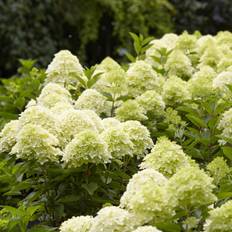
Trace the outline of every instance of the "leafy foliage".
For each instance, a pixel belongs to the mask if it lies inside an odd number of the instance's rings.
[[[198,33],[190,34],[185,32],[179,36],[172,34],[166,34],[160,39],[146,38],[140,35],[131,34],[135,50],[132,62],[123,67],[112,59],[108,57],[99,64],[90,68],[83,68],[76,57],[66,50],[58,52],[46,72],[45,86],[39,91],[39,85],[27,107],[23,108],[19,118],[7,124],[0,134],[0,147],[1,153],[0,166],[1,202],[0,225],[3,231],[9,228],[13,231],[51,231],[59,227],[62,232],[73,230],[95,232],[100,230],[129,232],[138,231],[188,232],[207,231],[229,231],[231,227],[231,200],[232,196],[231,185],[232,170],[231,125],[232,120],[231,57],[231,32],[221,32],[214,36],[202,36]],[[29,77],[33,79],[33,62],[23,61],[23,66],[19,71],[24,78]],[[36,70],[41,73],[41,78],[45,72]]]
[[[198,30],[204,34],[216,34],[220,30],[230,30],[232,22],[230,17],[227,17],[232,13],[232,9],[230,0],[223,0],[219,2],[216,0],[209,1],[205,0],[201,1],[197,0],[191,1],[193,0],[184,0],[186,1],[178,0],[171,0],[171,2],[175,7],[177,12],[174,18],[175,19],[176,31],[180,33],[187,29],[189,32],[193,32],[196,30]]]
[[[41,85],[45,77],[45,74],[43,70],[40,70],[34,67],[35,61],[31,60],[22,60],[21,58],[20,62],[21,66],[18,70],[18,74],[8,79],[1,79],[0,92],[0,97],[1,101],[0,102],[1,106],[0,117],[0,127],[10,120],[17,118],[19,113],[23,111],[28,101],[36,97],[40,91]]]
[[[66,48],[78,54],[82,61],[87,59],[88,64],[92,64],[110,54],[117,55],[116,49],[120,47],[127,47],[129,39],[128,34],[129,30],[146,35],[150,33],[161,35],[171,30],[173,26],[171,19],[174,10],[171,4],[167,0],[159,1],[155,0],[143,2],[136,0],[125,0],[121,1],[113,0],[82,0],[74,1],[70,0],[66,1],[62,0],[57,1],[51,0],[37,1],[22,0],[18,1],[10,0],[0,1],[0,9],[1,13],[0,18],[0,43],[2,47],[0,61],[0,75],[4,76],[14,73],[18,58],[23,58],[25,59],[34,58],[38,59],[39,64],[43,66],[47,65],[53,54],[58,50]]]

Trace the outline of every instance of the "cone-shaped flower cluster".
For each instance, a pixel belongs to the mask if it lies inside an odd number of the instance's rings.
[[[163,174],[164,176],[169,177],[173,176],[177,171],[178,170],[183,167],[190,167],[192,164],[189,157],[184,153],[181,147],[174,142],[172,142],[165,137],[161,137],[151,151],[151,153],[146,156],[140,166],[142,168],[151,168]]]
[[[230,232],[232,227],[232,201],[230,200],[221,206],[212,210],[210,213],[210,215],[206,222],[205,227],[205,232],[216,232],[221,231],[226,232]]]
[[[47,78],[39,96],[29,102],[19,118],[8,123],[0,133],[0,152],[8,153],[22,160],[35,161],[41,164],[52,162],[68,168],[78,168],[83,165],[108,163],[114,160],[119,163],[127,157],[143,158],[139,171],[132,176],[117,206],[110,206],[100,209],[95,217],[89,216],[74,217],[62,223],[60,232],[158,232],[166,229],[164,225],[180,225],[176,231],[186,231],[203,230],[207,232],[230,232],[232,227],[232,202],[227,198],[219,199],[224,194],[230,196],[231,192],[223,193],[223,181],[231,174],[230,161],[216,155],[223,154],[217,146],[215,156],[203,157],[199,165],[188,156],[188,152],[193,156],[195,151],[200,153],[201,146],[214,150],[215,146],[207,141],[212,137],[216,144],[219,136],[219,145],[230,144],[222,149],[226,156],[232,142],[232,110],[231,106],[232,92],[232,36],[230,32],[221,32],[214,36],[202,36],[197,32],[191,35],[185,32],[181,35],[166,34],[161,39],[152,40],[146,53],[127,66],[122,66],[108,56],[90,72],[82,67],[77,57],[65,50],[57,53],[46,71]],[[179,141],[192,146],[190,150],[180,147]],[[177,142],[168,140],[169,132],[173,133],[172,140],[178,138]],[[151,129],[151,133],[156,141],[155,147],[147,128]],[[190,123],[188,134],[182,130]],[[218,123],[211,120],[215,117],[219,117]],[[212,107],[206,100],[214,100]],[[204,114],[208,115],[204,119],[198,118]],[[201,106],[205,106],[205,111],[201,110]],[[189,141],[186,137],[192,137]]]
[[[141,166],[145,169],[133,175],[129,182],[125,191],[121,198],[119,207],[112,206],[101,209],[92,221],[92,225],[88,232],[102,231],[105,232],[157,232],[162,231],[153,226],[158,226],[162,223],[173,220],[181,209],[191,212],[199,208],[210,205],[217,200],[213,192],[214,187],[212,178],[210,177],[202,170],[189,158],[185,155],[180,146],[163,137],[159,139],[152,152],[146,156]],[[232,206],[228,204],[218,209],[213,210],[205,226],[209,232],[218,230],[209,229],[215,225],[222,228],[229,228],[230,221],[223,223],[220,222],[222,215],[225,216]],[[197,223],[197,219],[193,217],[188,217],[185,221],[186,224],[195,226]],[[171,158],[169,162],[160,162],[165,149],[168,151],[167,157]],[[167,179],[159,170],[164,171],[171,178]],[[157,154],[157,167],[153,160]],[[228,218],[230,217],[230,213],[228,213]],[[82,230],[76,230],[78,232]],[[66,223],[65,221],[62,225]]]
[[[104,123],[97,113],[100,115],[105,109],[106,98],[96,90],[92,89],[85,90],[75,103],[70,93],[59,80],[60,77],[69,78],[75,72],[81,73],[83,68],[79,64],[78,59],[69,52],[62,51],[57,54],[47,70],[48,76],[47,82],[37,99],[30,102],[24,112],[22,112],[18,120],[12,121],[5,126],[0,135],[0,148],[1,152],[9,152],[16,155],[19,158],[27,160],[36,160],[42,164],[48,162],[55,162],[62,163],[68,167],[79,167],[84,164],[93,163],[107,163],[114,159],[119,159],[127,155],[134,156],[141,156],[147,152],[153,145],[149,132],[140,122],[134,121],[122,123],[116,119],[110,119],[107,125],[107,118]],[[107,71],[108,63],[119,68],[111,59],[102,63]],[[111,80],[109,75],[105,80]],[[111,69],[113,73],[114,68]]]

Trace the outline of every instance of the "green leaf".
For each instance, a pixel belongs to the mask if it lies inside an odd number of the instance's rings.
[[[223,199],[232,197],[232,192],[221,192],[217,194],[218,199],[221,200]]]
[[[142,41],[143,41],[144,38],[142,34],[140,32],[139,36],[139,40]]]
[[[13,113],[7,112],[0,112],[0,117],[3,117],[7,119],[17,119],[18,117],[18,115]]]
[[[175,224],[175,223],[170,222],[166,222],[161,224],[157,224],[157,228],[163,230],[161,231],[170,232],[180,232],[181,230],[181,229],[180,225]]]
[[[20,191],[30,189],[31,187],[31,181],[28,179],[24,181],[16,184],[12,186],[11,190],[7,192],[4,194],[5,196],[16,195],[21,194]]]
[[[139,38],[135,33],[131,32],[129,32],[129,33],[133,40],[139,42]]]
[[[102,94],[106,97],[108,101],[112,101],[113,103],[114,100],[111,94],[109,93],[103,92]]]
[[[77,202],[80,198],[80,196],[76,194],[69,194],[71,195],[67,195],[59,199],[58,202],[64,203]]]
[[[145,53],[145,51],[151,47],[152,47],[152,44],[148,44],[144,46],[143,45],[141,49],[141,53]]]
[[[82,86],[82,87],[86,89],[87,85],[86,87],[86,81],[81,78],[80,76],[75,74],[75,78],[77,78],[80,83]]]
[[[25,98],[24,97],[21,97],[17,98],[15,102],[14,102],[16,106],[19,110],[22,110],[25,105]]]
[[[28,232],[49,232],[57,230],[55,229],[57,228],[53,228],[45,225],[37,225],[28,230]]]
[[[134,47],[137,55],[139,55],[142,47],[141,47],[140,43],[135,41],[134,43]]]
[[[222,150],[224,154],[228,159],[232,160],[232,147],[227,146],[223,146],[225,147],[222,147]]]
[[[146,38],[142,41],[142,46],[144,46],[151,42],[151,41],[155,38],[151,36]]]
[[[125,53],[125,54],[129,61],[134,62],[135,62],[136,58],[128,52]]]
[[[187,150],[187,154],[196,159],[200,159],[203,160],[204,158],[201,153],[200,150],[196,149],[197,148],[192,148],[191,150],[191,148]]]
[[[129,33],[133,40],[135,42],[133,43],[134,47],[135,50],[137,55],[139,55],[141,48],[142,47],[140,43],[141,36],[142,35],[138,36],[134,33],[130,32]]]
[[[82,183],[82,187],[91,195],[95,194],[94,193],[98,188],[98,184],[94,182],[89,182],[91,183],[83,184]]]
[[[151,56],[154,61],[158,63],[160,63],[160,57],[156,56]]]
[[[232,85],[231,84],[227,84],[227,86],[232,93]]]
[[[90,78],[90,79],[87,83],[87,87],[90,88],[100,79],[102,74],[104,73],[102,72],[100,72],[98,73]]]
[[[207,128],[207,125],[202,119],[191,114],[187,114],[186,116],[195,126],[200,127]]]
[[[31,218],[35,212],[40,210],[44,207],[41,205],[37,205],[33,206],[27,207],[26,212]]]

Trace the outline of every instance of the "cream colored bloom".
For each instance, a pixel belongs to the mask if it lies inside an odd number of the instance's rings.
[[[207,165],[207,169],[212,177],[214,178],[214,183],[217,184],[221,181],[220,180],[224,178],[225,176],[231,172],[231,169],[228,165],[226,161],[223,157],[217,157]]]
[[[123,102],[121,106],[116,109],[116,118],[120,120],[121,121],[134,120],[143,121],[149,118],[145,115],[146,112],[142,106],[135,100],[128,100],[124,102]]]
[[[198,98],[207,97],[211,94],[215,93],[215,89],[213,87],[213,81],[215,77],[217,74],[212,67],[208,66],[202,66],[199,71],[195,72],[191,79],[188,82],[190,91],[194,99]]]
[[[208,218],[204,227],[204,231],[207,232],[231,232],[232,224],[232,200],[230,200],[221,206],[212,210],[209,214],[210,214],[209,218]]]
[[[105,130],[101,135],[104,141],[107,143],[109,151],[114,159],[120,159],[126,155],[133,156],[133,148],[134,146],[129,136],[123,129],[121,125],[114,127],[110,127],[106,129]]]
[[[189,158],[183,151],[181,147],[174,142],[172,142],[168,139],[165,137],[160,137],[157,142],[153,148],[150,154],[146,155],[143,161],[140,166],[142,169],[151,168],[162,173],[165,177],[170,177],[177,172],[180,168],[185,167],[190,167],[191,165]]]
[[[97,91],[93,89],[87,89],[81,94],[75,103],[75,107],[78,109],[86,109],[95,111],[98,115],[107,111],[106,105],[106,101],[107,99],[102,94]]]
[[[213,87],[216,88],[217,88],[225,92],[229,91],[227,85],[232,85],[232,71],[224,71],[217,75],[217,76],[213,81]]]
[[[133,144],[133,155],[140,156],[142,156],[148,152],[148,150],[152,148],[154,144],[150,136],[150,133],[147,128],[137,121],[127,121],[121,124],[124,132],[129,135],[129,137],[131,141]]]
[[[59,159],[62,155],[63,154],[59,148],[58,149],[59,143],[58,139],[47,130],[43,128],[40,125],[28,124],[21,129],[16,138],[16,143],[12,149],[11,154],[16,154],[17,157],[20,158],[27,160],[36,160],[40,163],[43,164],[47,162],[58,162]]]
[[[168,105],[173,105],[182,103],[187,100],[190,100],[191,98],[191,92],[189,91],[188,82],[185,81],[175,76],[171,76],[164,84],[163,91],[162,95],[165,103]]]
[[[154,219],[157,220],[165,218],[170,215],[172,210],[167,204],[167,198],[168,200],[166,189],[165,187],[168,181],[162,174],[152,169],[146,169],[139,172],[132,177],[127,186],[126,190],[122,196],[120,202],[120,206],[135,214],[139,216],[143,222],[144,223],[148,222]]]
[[[47,77],[46,81],[47,83],[52,82],[58,83],[63,85],[65,84],[78,83],[78,81],[77,76],[82,77],[83,77],[84,73],[83,72],[83,68],[79,62],[78,58],[71,53],[70,51],[66,50],[62,50],[57,53],[56,53],[54,58],[50,64],[49,65],[46,71]]]
[[[142,226],[140,227],[139,227],[135,230],[132,232],[162,232],[156,228],[157,227],[149,226]]]
[[[144,61],[135,61],[137,62],[131,64],[127,72],[127,80],[129,95],[135,97],[136,97],[144,93],[145,91],[150,90],[155,90],[159,92],[161,91],[164,78],[159,77],[157,73],[153,70],[152,66]]]
[[[221,118],[218,124],[218,129],[222,131],[221,134],[221,138],[226,141],[231,143],[232,141],[232,137],[231,139],[232,133],[232,108],[230,108],[230,109],[226,111],[223,113]]]
[[[156,116],[163,115],[165,107],[165,104],[163,100],[162,96],[155,91],[151,90],[149,90],[144,93],[136,98],[136,100],[139,104],[144,110],[146,113],[150,113]]]
[[[134,229],[136,222],[132,215],[128,212],[125,210],[118,207],[113,206],[109,206],[104,208],[100,210],[95,218],[94,218],[92,226],[89,232],[130,232]]]
[[[91,216],[80,216],[78,217],[73,217],[63,222],[60,227],[60,232],[89,232],[90,229],[92,225],[93,221],[93,217]]]
[[[165,70],[167,71],[169,76],[177,76],[182,79],[184,79],[186,80],[190,78],[193,72],[194,71],[192,66],[191,61],[184,53],[183,51],[179,50],[174,50],[168,57],[167,61],[165,65]]]
[[[80,110],[72,110],[72,109],[67,111],[61,116],[60,121],[60,127],[62,132],[62,136],[65,143],[66,144],[72,140],[76,135],[82,131],[86,130],[90,130],[97,131],[97,128],[94,123],[88,115],[82,111]]]
[[[72,104],[72,100],[71,95],[68,90],[61,86],[55,83],[49,83],[42,89],[41,93],[37,99],[38,104],[48,108],[51,108],[55,106],[56,104],[61,103],[68,104]]]
[[[213,190],[215,187],[213,184],[213,179],[207,175],[204,171],[195,166],[191,167],[187,166],[180,169],[169,179],[167,188],[170,204],[178,208],[191,210],[202,206],[209,205],[216,201],[217,197],[214,195]]]
[[[126,74],[125,72],[119,64],[111,58],[110,57],[106,57],[97,67],[95,71],[95,74],[100,73],[102,73],[100,78],[93,87],[101,93],[106,93],[110,94],[114,98],[127,94]]]
[[[69,167],[79,167],[83,165],[83,164],[94,163],[96,164],[101,163],[106,163],[110,161],[111,157],[107,144],[98,133],[92,130],[86,130],[77,134],[65,148],[63,158],[64,163]]]
[[[13,146],[15,145],[16,141],[16,137],[19,130],[19,121],[17,120],[12,120],[4,126],[4,127],[0,133],[0,152],[10,152]]]
[[[28,108],[23,112],[21,114],[19,118],[19,123],[20,127],[22,127],[28,124],[32,124],[39,125],[43,128],[47,130],[54,135],[54,136],[59,137],[61,132],[60,133],[59,123],[57,119],[53,113],[48,109],[44,107],[39,105],[35,105]]]

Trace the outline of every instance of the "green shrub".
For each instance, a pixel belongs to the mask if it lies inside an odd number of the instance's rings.
[[[96,232],[121,231],[125,232],[142,231],[185,232],[202,231],[231,231],[231,173],[232,151],[231,147],[232,95],[231,80],[232,68],[232,34],[226,31],[213,36],[202,36],[197,32],[193,34],[184,33],[179,36],[172,34],[166,34],[160,39],[145,38],[131,33],[134,43],[135,53],[126,55],[132,62],[127,65],[122,66],[108,56],[99,64],[93,67],[84,69],[75,55],[65,49],[57,53],[47,69],[43,88],[27,105],[18,118],[6,124],[0,134],[0,178],[2,198],[0,221],[3,229],[12,228],[19,231],[36,230],[36,224],[45,231],[60,228],[61,232],[73,231]]]

